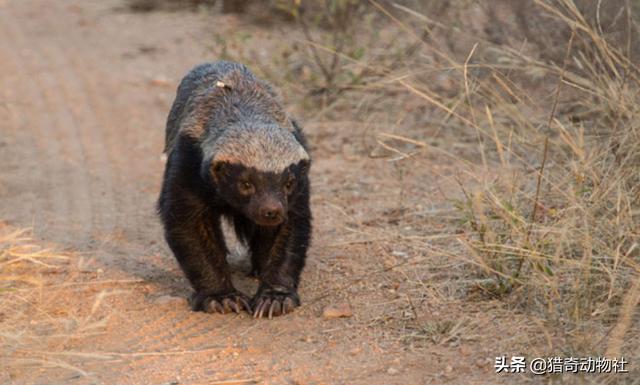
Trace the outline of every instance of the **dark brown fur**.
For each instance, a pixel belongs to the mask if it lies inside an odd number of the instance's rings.
[[[167,121],[166,136],[166,150],[168,157],[158,207],[168,243],[195,291],[191,301],[194,310],[221,312],[249,310],[257,317],[271,317],[287,313],[300,303],[297,290],[311,236],[311,220],[308,172],[310,164],[302,131],[286,114],[270,86],[254,77],[244,66],[235,63],[217,62],[196,67],[182,81]],[[226,259],[227,251],[220,225],[224,217],[231,221],[239,238],[249,246],[254,274],[261,280],[257,292],[251,299],[234,288]]]

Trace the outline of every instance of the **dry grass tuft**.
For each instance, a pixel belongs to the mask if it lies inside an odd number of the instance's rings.
[[[58,252],[49,248],[44,248],[32,239],[29,229],[16,230],[0,224],[0,351],[5,379],[18,380],[32,368],[70,371],[79,376],[90,376],[87,372],[75,364],[60,357],[56,357],[56,353],[64,349],[65,343],[74,339],[94,336],[100,334],[106,325],[108,315],[99,309],[105,297],[113,293],[107,290],[96,291],[93,284],[96,273],[86,267],[86,261],[74,254]],[[76,294],[70,293],[72,289]]]

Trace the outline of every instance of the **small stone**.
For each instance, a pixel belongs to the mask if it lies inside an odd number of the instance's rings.
[[[353,312],[351,306],[347,303],[342,303],[340,304],[331,304],[324,308],[323,313],[323,317],[327,319],[339,318],[344,317],[349,317],[353,316]]]
[[[362,351],[363,350],[359,347],[357,347],[350,350],[349,353],[351,356],[355,356],[361,353]]]
[[[408,257],[408,254],[406,252],[400,251],[394,250],[396,251],[392,251],[392,255],[397,257],[406,258]]]
[[[70,333],[76,330],[78,326],[78,322],[74,319],[70,318],[66,319],[63,319],[61,322],[64,328],[67,333]]]
[[[390,367],[389,369],[388,367],[387,374],[391,375],[395,375],[399,373],[399,370],[393,367]]]
[[[384,258],[383,263],[384,268],[386,269],[390,269],[398,265],[398,261],[393,257],[387,256],[389,257]]]
[[[156,305],[160,307],[164,307],[179,308],[187,306],[187,301],[185,298],[174,296],[168,295],[164,295],[156,298],[153,302]]]
[[[172,86],[173,84],[169,79],[164,76],[160,75],[150,80],[150,84],[155,86],[166,87]]]

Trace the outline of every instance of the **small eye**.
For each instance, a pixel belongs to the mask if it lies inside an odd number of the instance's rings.
[[[284,186],[286,188],[284,189],[291,190],[293,188],[294,184],[294,180],[291,179],[287,181]]]
[[[248,181],[241,181],[239,184],[239,188],[241,193],[246,194],[251,194],[253,191],[254,187],[252,183]]]

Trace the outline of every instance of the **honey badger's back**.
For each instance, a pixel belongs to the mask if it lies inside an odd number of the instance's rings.
[[[193,68],[182,81],[178,89],[176,97],[168,117],[166,126],[165,151],[169,155],[178,136],[184,135],[199,141],[214,141],[231,125],[242,121],[263,124],[276,124],[293,132],[295,128],[282,107],[277,96],[270,85],[256,78],[243,64],[221,61],[212,63],[206,63]]]

